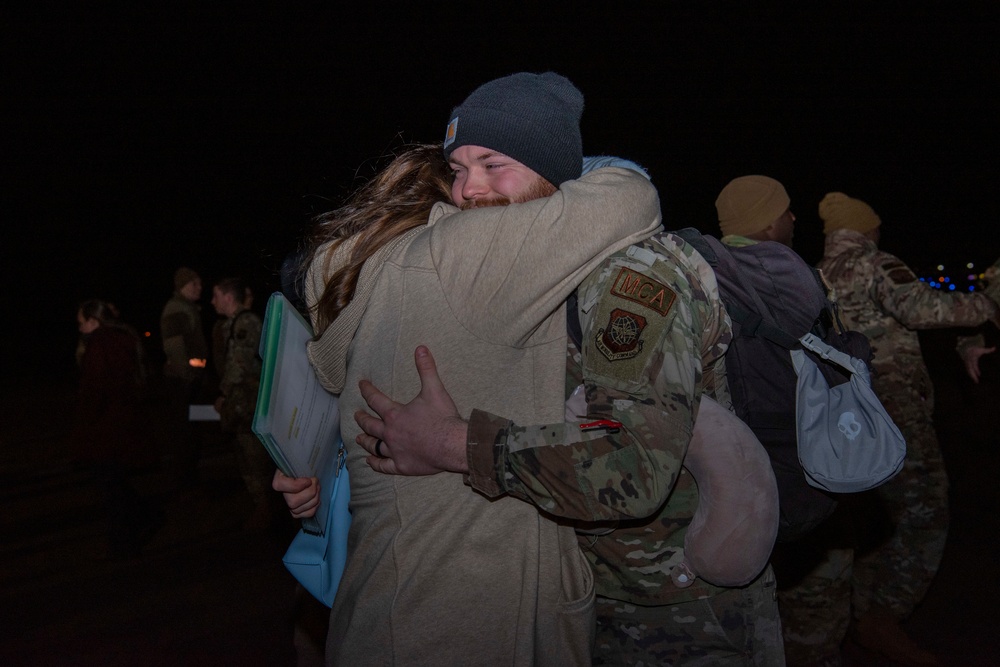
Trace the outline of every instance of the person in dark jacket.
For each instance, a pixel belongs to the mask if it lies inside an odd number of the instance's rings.
[[[139,556],[142,544],[163,521],[162,512],[156,509],[133,488],[128,480],[130,471],[152,465],[157,459],[157,453],[144,429],[142,398],[145,380],[141,345],[134,330],[122,322],[114,305],[98,298],[82,302],[77,312],[81,343],[79,391],[71,435],[72,451],[76,460],[89,466],[102,490],[109,519],[108,539],[112,558],[130,558]]]

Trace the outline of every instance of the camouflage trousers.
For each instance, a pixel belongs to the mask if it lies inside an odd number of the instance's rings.
[[[275,495],[271,487],[271,483],[275,468],[270,456],[262,443],[253,433],[240,431],[237,435],[236,457],[239,470],[249,495],[256,507],[265,507],[270,505]]]
[[[648,666],[668,665],[701,666],[784,666],[783,645],[775,592],[775,577],[769,566],[760,577],[746,587],[728,590],[709,598],[662,606],[642,606],[600,597],[596,599],[597,631],[593,661],[595,665]]]
[[[788,661],[791,665],[839,665],[840,646],[853,614],[856,619],[874,607],[888,611],[900,619],[905,619],[923,598],[939,566],[948,532],[948,482],[937,437],[931,422],[922,420],[911,424],[898,424],[907,442],[907,453],[903,468],[895,478],[868,494],[854,506],[842,506],[838,511],[850,509],[849,516],[838,517],[851,524],[849,539],[831,540],[812,562],[814,566],[804,575],[791,581],[780,580],[778,593]],[[810,558],[809,550],[826,537],[822,532],[832,527],[824,525],[817,536],[811,536],[801,544],[785,545],[782,549],[802,561]],[[780,578],[785,569],[778,568]]]

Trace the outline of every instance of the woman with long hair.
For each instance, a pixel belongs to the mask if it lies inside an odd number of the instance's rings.
[[[310,309],[315,322],[315,331],[319,336],[353,298],[362,267],[375,253],[406,232],[427,224],[428,215],[434,203],[450,200],[450,172],[439,144],[413,144],[402,149],[386,167],[358,190],[340,207],[315,218],[303,272],[313,271],[328,278]]]
[[[593,577],[572,529],[540,516],[533,506],[511,497],[491,499],[469,492],[460,474],[444,473],[422,477],[388,477],[368,467],[353,414],[365,406],[358,382],[369,379],[394,398],[410,400],[420,388],[412,354],[421,343],[434,349],[442,377],[451,380],[458,409],[467,416],[473,406],[542,423],[562,416],[566,352],[565,300],[580,281],[608,255],[659,229],[659,201],[645,176],[604,169],[536,192],[537,173],[509,157],[496,158],[534,176],[518,181],[507,202],[464,210],[448,202],[456,195],[440,144],[408,147],[343,206],[318,219],[305,259],[304,298],[317,335],[306,350],[321,385],[340,397],[341,433],[347,449],[352,515],[347,562],[331,612],[326,659],[334,664],[587,664],[593,627]],[[320,500],[316,481],[275,477],[274,488],[284,492],[295,517],[311,516]],[[385,629],[383,637],[373,642],[371,628]]]

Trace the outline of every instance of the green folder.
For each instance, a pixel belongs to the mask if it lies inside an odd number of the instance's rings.
[[[322,387],[306,355],[306,344],[314,337],[310,324],[282,293],[274,292],[267,303],[259,352],[262,362],[258,399],[252,429],[267,450],[275,464],[284,474],[294,477],[316,477],[330,480],[336,462],[339,437],[339,399]],[[323,502],[314,518],[303,520],[303,528],[311,532],[322,534],[328,508]]]

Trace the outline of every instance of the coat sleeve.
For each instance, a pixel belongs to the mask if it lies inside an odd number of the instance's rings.
[[[702,363],[705,341],[728,340],[728,323],[723,312],[703,299],[698,291],[667,277],[662,282],[677,295],[669,311],[644,309],[613,294],[615,273],[601,283],[599,301],[583,314],[584,342],[584,383],[586,391],[586,422],[605,418],[622,424],[616,433],[605,429],[583,434],[577,422],[525,427],[479,410],[472,412],[468,433],[469,484],[489,497],[507,494],[526,500],[553,515],[586,522],[650,517],[662,506],[676,483],[691,437],[702,385]],[[629,324],[644,320],[639,336],[643,342],[637,355],[609,360],[597,343],[613,326]]]
[[[974,327],[996,317],[997,307],[987,296],[977,293],[966,294],[939,291],[920,281],[910,268],[895,256],[880,252],[875,257],[875,267],[873,288],[875,298],[883,310],[909,329],[924,329],[954,327]]]
[[[605,256],[653,233],[660,228],[659,200],[654,186],[641,174],[621,168],[602,168],[565,184],[552,196],[518,204],[451,213],[435,221],[431,234],[431,253],[449,305],[459,321],[479,338],[506,345],[523,345],[539,325],[563,303],[575,287]]]

